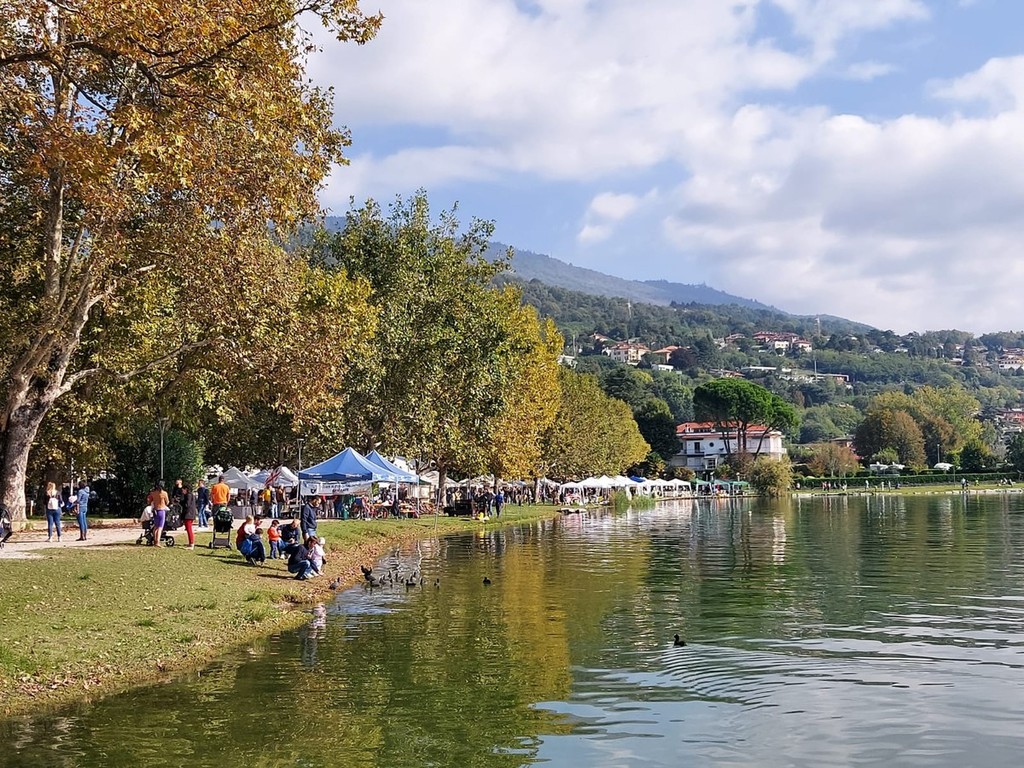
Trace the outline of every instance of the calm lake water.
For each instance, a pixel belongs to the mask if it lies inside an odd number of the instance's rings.
[[[948,497],[671,503],[650,511],[566,518],[520,529],[450,538],[394,554],[391,563],[422,573],[427,584],[413,589],[351,590],[313,613],[310,625],[232,653],[202,673],[41,718],[0,722],[0,766],[451,766],[510,767],[544,762],[556,766],[1020,766],[1024,752],[1024,497]],[[676,631],[687,639],[687,647],[672,647]]]

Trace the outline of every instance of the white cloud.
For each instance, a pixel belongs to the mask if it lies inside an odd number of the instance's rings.
[[[1018,257],[1024,232],[1024,147],[1017,138],[1024,133],[1024,110],[1015,99],[997,99],[1006,109],[990,116],[933,118],[905,116],[885,121],[811,111],[764,110],[758,118],[769,125],[729,162],[717,156],[711,164],[697,163],[693,177],[677,188],[676,210],[664,219],[665,234],[683,251],[709,260],[715,285],[738,292],[758,286],[758,296],[794,310],[843,314],[900,330],[951,325],[986,330],[1024,325],[1024,314],[1016,310],[1019,280],[1024,279],[1024,262]],[[1018,69],[1012,62],[991,62],[982,69],[952,83],[944,94],[961,98],[1014,92]],[[742,131],[732,130],[722,140],[744,142]]]
[[[954,80],[933,82],[931,86],[933,95],[937,97],[960,103],[982,103],[990,107],[996,112],[1015,109],[1024,103],[1024,56],[1003,58],[995,58],[988,61],[979,69]]]
[[[901,21],[924,21],[930,17],[929,7],[921,0],[770,0],[773,4],[788,13],[792,19],[795,31],[810,41],[815,49],[816,58],[823,60],[832,57],[840,40],[851,35],[884,28]]]
[[[544,13],[529,13],[510,0],[446,0],[442,13],[435,4],[401,0],[382,0],[385,22],[378,38],[365,47],[340,47],[324,41],[325,53],[313,56],[310,69],[316,82],[333,87],[339,121],[360,123],[364,132],[374,125],[414,125],[443,129],[458,145],[487,152],[490,166],[511,173],[529,173],[545,179],[596,179],[608,174],[652,166],[677,157],[681,146],[698,140],[703,132],[715,131],[716,112],[746,90],[790,89],[813,73],[809,61],[767,42],[754,40],[758,0],[648,0],[641,8],[625,3],[546,2],[538,4]],[[433,173],[443,164],[433,162],[427,172],[434,183],[477,177],[476,171],[460,163],[451,164],[443,179]],[[404,163],[405,188],[420,186],[422,169],[417,161]],[[426,162],[429,152],[449,153],[452,147],[426,147],[415,159]],[[359,176],[360,184],[381,184],[377,176]]]
[[[1016,284],[1024,275],[1024,260],[1016,258],[1024,230],[1024,145],[1024,58],[995,59],[962,77],[929,85],[929,93],[950,113],[934,117],[907,115],[884,119],[834,113],[826,105],[779,106],[779,96],[824,73],[868,81],[893,71],[888,63],[843,61],[844,40],[901,24],[922,24],[930,15],[922,0],[645,0],[641,3],[599,3],[582,0],[447,0],[441,5],[407,0],[380,0],[386,19],[379,39],[364,47],[334,47],[311,61],[316,82],[334,85],[338,118],[357,126],[352,165],[336,174],[324,199],[338,208],[346,199],[470,182],[569,182],[590,193],[587,209],[565,212],[564,222],[577,222],[575,241],[592,264],[607,254],[626,253],[625,237],[657,216],[670,258],[649,247],[629,263],[630,273],[688,281],[699,280],[796,311],[830,312],[901,330],[954,325],[979,330],[1024,326],[1024,310],[1017,312]],[[793,51],[759,37],[758,12],[770,4],[786,13],[805,49]],[[393,127],[425,129],[424,138],[374,155],[360,149],[359,137]],[[639,173],[663,192],[640,196],[607,191],[638,188]]]
[[[851,80],[863,82],[868,82],[892,73],[896,68],[892,65],[874,61],[864,61],[855,63],[848,66],[845,72],[845,77]]]

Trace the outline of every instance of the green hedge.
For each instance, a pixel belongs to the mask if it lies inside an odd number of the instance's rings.
[[[1022,482],[1020,475],[1016,471],[980,473],[959,473],[935,471],[919,474],[897,475],[876,474],[868,472],[858,472],[854,475],[845,478],[813,477],[797,478],[802,485],[817,486],[824,482],[846,482],[850,485],[863,485],[865,480],[871,481],[872,487],[883,480],[898,482],[902,485],[925,485],[960,484],[964,478],[972,484],[976,481],[981,484],[998,484],[1001,479],[1008,479],[1017,484]]]

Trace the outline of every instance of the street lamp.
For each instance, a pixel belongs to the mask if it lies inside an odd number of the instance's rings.
[[[170,422],[170,417],[160,417],[158,421],[160,430],[160,473],[159,478],[162,482],[164,479],[164,438],[165,432]]]
[[[303,468],[302,463],[302,449],[305,439],[300,437],[296,439],[297,454],[298,472],[300,475]],[[301,478],[298,479],[297,496],[297,500],[301,505],[302,495]]]

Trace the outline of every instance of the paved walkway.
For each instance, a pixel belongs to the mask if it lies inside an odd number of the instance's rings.
[[[55,539],[51,542],[46,542],[45,521],[32,520],[34,525],[43,527],[43,531],[30,531],[16,532],[0,551],[0,559],[19,559],[42,557],[46,550],[94,547],[134,541],[138,538],[141,529],[136,522],[125,520],[126,525],[116,525],[90,528],[87,541],[78,541],[78,527],[73,521],[64,527],[64,533],[59,544]]]

